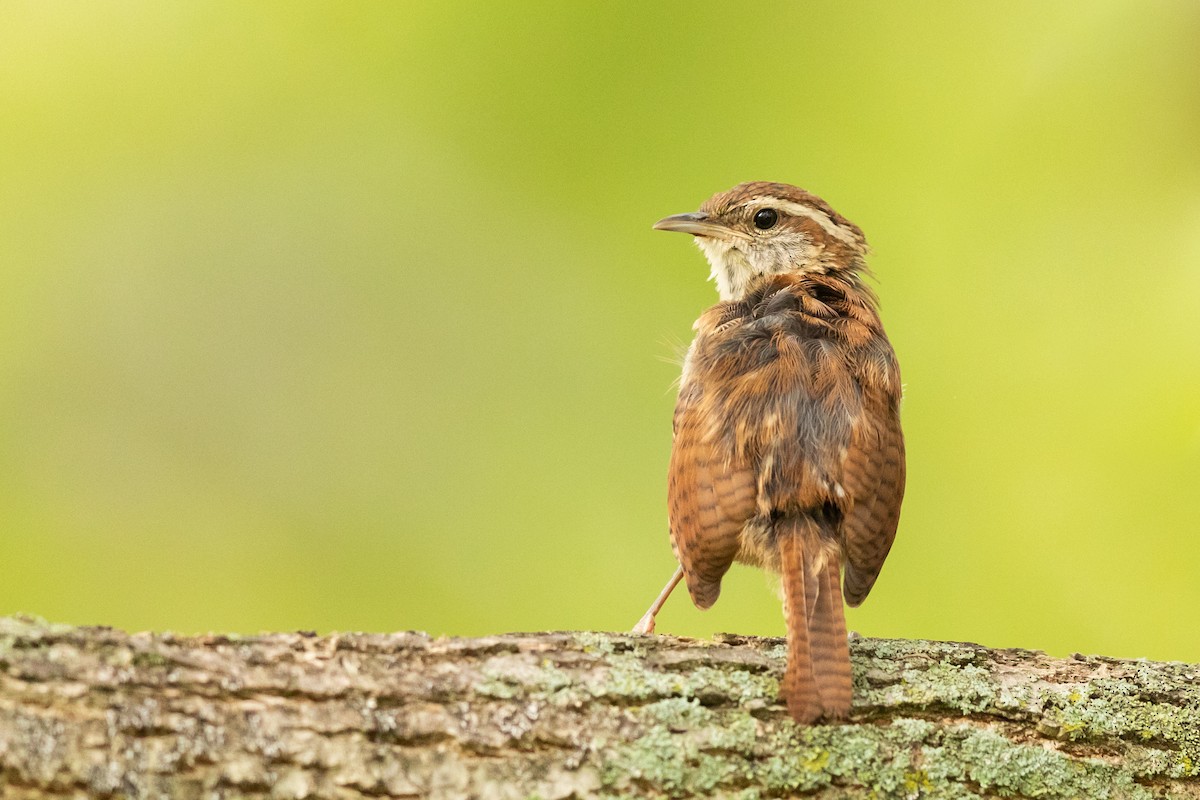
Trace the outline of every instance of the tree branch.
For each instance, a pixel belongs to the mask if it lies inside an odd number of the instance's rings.
[[[0,799],[58,797],[311,798],[413,797],[450,798],[687,797],[899,797],[1200,798],[1200,666],[1092,657],[1051,658],[1041,653],[943,642],[861,639],[852,641],[856,698],[850,724],[796,728],[776,697],[784,656],[782,640],[721,636],[714,642],[587,632],[514,634],[473,639],[433,639],[420,633],[180,637],[61,626],[20,617],[0,619]]]

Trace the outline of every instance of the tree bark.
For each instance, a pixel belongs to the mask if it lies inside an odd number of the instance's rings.
[[[510,634],[474,639],[434,639],[422,633],[182,637],[63,626],[18,616],[0,619],[0,798],[123,797],[152,798],[506,798],[663,797],[1200,798],[1200,666],[1077,656],[1064,660],[1025,650],[991,650],[971,644],[857,638],[851,642],[855,687],[854,715],[847,724],[796,727],[776,695],[785,657],[782,640],[718,635],[715,642],[588,632]]]

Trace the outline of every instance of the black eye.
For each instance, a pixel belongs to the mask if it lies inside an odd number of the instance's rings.
[[[753,220],[755,227],[761,230],[766,230],[775,226],[778,220],[778,212],[770,208],[764,208],[755,213]]]

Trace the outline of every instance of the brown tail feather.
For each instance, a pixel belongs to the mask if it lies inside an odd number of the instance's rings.
[[[848,716],[852,700],[852,685],[847,633],[839,576],[838,556],[830,553],[822,574],[810,581],[821,583],[818,600],[810,621],[810,648],[812,652],[814,676],[826,716],[833,718],[844,718]]]
[[[839,582],[839,565],[835,556],[830,555],[823,570],[815,576],[810,570],[819,544],[819,535],[813,522],[806,520],[796,524],[792,530],[781,530],[779,534],[782,579],[788,635],[788,661],[782,690],[791,715],[800,724],[811,724],[823,715],[840,718],[848,715],[851,703],[851,674],[843,606]]]
[[[823,709],[820,702],[812,666],[808,624],[808,594],[806,582],[812,582],[805,568],[802,536],[797,531],[780,532],[781,579],[784,590],[784,606],[787,630],[788,656],[782,691],[792,717],[800,724],[810,724],[821,716]]]

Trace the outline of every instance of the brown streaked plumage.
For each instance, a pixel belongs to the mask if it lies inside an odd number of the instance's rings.
[[[897,362],[878,315],[876,297],[864,283],[866,243],[861,231],[818,197],[787,184],[750,182],[711,197],[697,212],[662,219],[654,228],[692,233],[710,262],[722,301],[700,315],[684,366],[676,412],[668,482],[670,534],[681,569],[635,630],[652,632],[655,614],[681,574],[696,605],[705,609],[717,601],[722,577],[735,560],[780,573],[788,635],[788,664],[782,688],[791,714],[800,723],[848,716],[851,703],[851,674],[842,600],[858,606],[871,589],[895,537],[905,482],[904,444],[899,421],[901,386]]]

